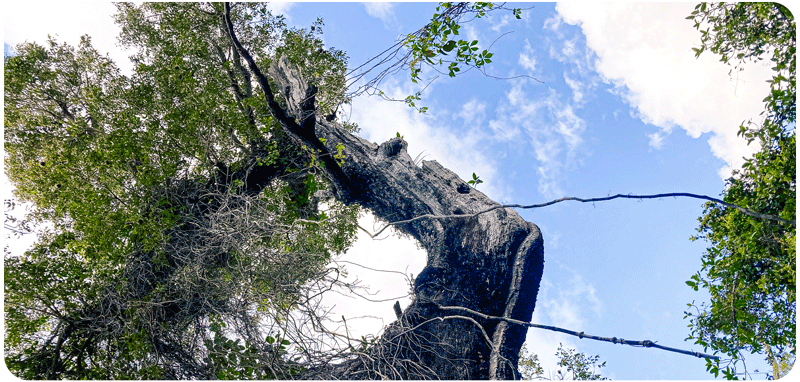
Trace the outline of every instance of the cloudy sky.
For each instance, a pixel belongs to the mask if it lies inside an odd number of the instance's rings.
[[[685,192],[718,196],[728,175],[755,150],[735,135],[741,122],[759,117],[770,71],[767,65],[752,65],[735,74],[708,52],[697,59],[690,48],[698,46],[699,34],[685,18],[692,11],[693,4],[606,4],[581,2],[560,4],[536,3],[517,21],[506,11],[464,25],[461,34],[495,53],[486,76],[474,70],[453,78],[441,75],[423,91],[421,105],[429,108],[424,115],[399,103],[368,96],[355,99],[346,117],[359,124],[363,138],[380,143],[400,133],[409,143],[410,156],[438,161],[467,180],[474,172],[485,182],[477,187],[498,202],[534,204],[565,196],[597,197],[611,194]],[[684,282],[699,269],[705,242],[690,242],[703,207],[699,200],[668,199],[643,201],[623,200],[594,204],[559,204],[545,209],[520,211],[521,216],[541,227],[545,240],[545,272],[533,321],[603,336],[656,341],[663,345],[703,351],[685,340],[689,333],[683,316],[687,303],[706,301],[706,294],[692,291]],[[325,44],[346,51],[352,68],[392,45],[399,36],[416,30],[425,24],[436,7],[430,3],[280,3],[273,6],[295,26],[308,27],[319,15],[325,20]],[[376,333],[394,318],[391,306],[396,299],[406,306],[408,285],[401,274],[378,272],[360,266],[418,274],[427,259],[411,240],[389,235],[375,241],[363,234],[353,248],[341,259],[351,274],[372,288],[372,303],[352,296],[335,296],[327,301],[337,316],[344,314],[356,335]],[[81,34],[91,34],[95,47],[110,54],[123,69],[130,69],[126,54],[114,45],[118,29],[110,18],[115,8],[109,3],[50,3],[44,8],[16,2],[4,6],[4,42],[6,51],[23,40],[44,42],[49,34],[76,45]],[[641,349],[584,340],[550,332],[530,330],[526,347],[538,355],[546,371],[553,371],[559,342],[608,362],[602,373],[613,379],[709,379],[703,360],[653,349]],[[386,80],[380,89],[400,100],[420,89],[404,73]],[[748,357],[748,371],[764,367],[758,356]],[[366,228],[380,227],[369,215],[360,222]],[[422,76],[431,80],[436,74],[427,70]]]

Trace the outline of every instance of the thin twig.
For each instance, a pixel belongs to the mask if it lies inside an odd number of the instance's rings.
[[[361,267],[372,271],[390,273],[396,273],[402,275],[406,277],[408,276],[407,274],[399,271],[391,270],[387,270],[377,269],[365,266],[354,262],[343,260],[334,260],[335,263],[345,263]]]

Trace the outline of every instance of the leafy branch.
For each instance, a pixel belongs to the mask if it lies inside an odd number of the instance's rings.
[[[377,88],[385,78],[405,70],[409,70],[412,82],[419,83],[423,63],[438,71],[437,67],[446,67],[447,76],[454,77],[473,68],[480,70],[484,75],[494,78],[499,78],[487,75],[483,69],[485,65],[492,62],[491,44],[487,49],[480,50],[477,40],[466,40],[459,37],[461,25],[486,16],[491,12],[502,10],[510,11],[517,19],[521,19],[522,8],[506,8],[504,3],[479,2],[473,3],[460,2],[456,3],[444,2],[439,4],[429,23],[415,32],[407,34],[390,47],[359,66],[346,73],[347,88],[351,88],[361,81],[366,80],[363,84],[357,86],[348,96],[353,97],[363,93],[379,95],[388,100],[392,100]],[[416,108],[414,101],[419,100],[420,92],[401,100],[423,113],[426,108]],[[511,77],[513,78],[523,77],[534,78],[526,75]],[[462,71],[463,66],[470,68]],[[367,79],[368,74],[373,78]]]
[[[479,178],[474,172],[472,175],[473,179],[466,182],[469,184],[473,186],[473,188],[476,188],[478,184],[483,183],[483,180],[479,179]]]

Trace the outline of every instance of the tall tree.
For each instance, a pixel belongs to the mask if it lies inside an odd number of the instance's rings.
[[[5,258],[6,363],[21,378],[201,378],[437,378],[464,379],[516,377],[517,358],[527,327],[495,319],[452,312],[448,307],[468,308],[488,315],[530,321],[543,265],[543,241],[537,227],[495,203],[435,162],[414,165],[400,137],[376,146],[351,134],[355,126],[335,122],[335,108],[348,101],[344,89],[345,55],[320,43],[321,22],[307,31],[288,28],[260,4],[166,4],[118,5],[123,44],[136,48],[134,75],[123,77],[109,59],[98,54],[85,37],[76,49],[52,40],[45,46],[20,44],[17,57],[5,57],[6,172],[15,185],[17,197],[36,206],[29,218],[43,229],[36,247],[22,256]],[[329,331],[316,308],[319,294],[337,285],[337,269],[328,266],[330,258],[344,250],[353,239],[359,205],[417,239],[428,250],[429,264],[414,282],[415,300],[380,337],[355,348],[332,351],[324,346],[343,335]],[[471,10],[462,4],[444,7]]]
[[[692,337],[697,343],[732,357],[722,371],[729,379],[743,372],[735,368],[741,350],[763,353],[774,367],[774,378],[781,376],[780,362],[794,359],[796,350],[796,226],[747,216],[734,209],[708,203],[700,222],[698,238],[707,239],[711,245],[703,256],[702,270],[693,276],[687,283],[696,290],[707,289],[711,296],[710,305],[695,306],[686,316],[691,317]],[[729,178],[723,193],[724,201],[761,213],[796,220],[796,25],[790,10],[779,3],[700,3],[687,19],[693,20],[701,35],[701,47],[694,50],[698,56],[707,50],[720,55],[722,61],[732,65],[732,70],[741,70],[746,61],[757,61],[769,57],[774,66],[770,92],[766,98],[763,123],[750,121],[741,125],[739,134],[751,144],[760,144],[760,150]],[[708,369],[716,375],[721,370],[720,362],[708,364]]]

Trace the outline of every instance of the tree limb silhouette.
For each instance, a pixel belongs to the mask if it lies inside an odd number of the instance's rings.
[[[522,325],[535,328],[559,332],[576,336],[582,339],[585,338],[625,345],[657,348],[668,351],[694,356],[700,358],[716,360],[720,357],[703,353],[669,347],[661,345],[649,340],[636,341],[632,340],[627,340],[615,337],[604,337],[592,335],[553,326],[544,325],[521,321],[503,317],[490,316],[467,308],[454,306],[438,306],[441,310],[461,311],[478,316],[487,320],[502,320],[513,324]]]
[[[434,215],[430,214],[422,215],[409,219],[387,223],[384,227],[374,233],[365,232],[373,238],[379,235],[390,226],[398,225],[412,222],[417,220],[426,219],[471,218],[501,208],[513,208],[530,209],[546,207],[552,205],[565,201],[576,201],[584,203],[590,203],[602,201],[607,201],[620,198],[631,199],[653,199],[667,197],[686,197],[707,200],[729,208],[733,208],[749,216],[767,220],[772,220],[782,224],[788,224],[796,227],[796,220],[788,220],[772,215],[760,213],[751,210],[737,205],[725,202],[719,199],[703,195],[688,193],[664,193],[660,194],[639,195],[625,194],[619,194],[611,196],[591,198],[565,197],[538,204],[527,205],[515,204],[508,204],[496,206],[471,214]]]

